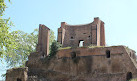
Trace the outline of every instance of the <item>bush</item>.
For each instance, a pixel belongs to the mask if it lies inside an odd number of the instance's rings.
[[[55,56],[58,51],[58,50],[61,46],[61,44],[60,44],[56,41],[54,40],[51,45],[50,50],[49,56],[47,57],[51,58]]]

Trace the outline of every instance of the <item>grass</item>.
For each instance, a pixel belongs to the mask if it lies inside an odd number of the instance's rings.
[[[82,47],[76,47],[75,48],[91,48],[102,47],[106,47],[104,46],[84,46]],[[63,47],[61,48],[58,49],[60,50],[69,49],[73,48],[75,47]]]
[[[59,50],[68,49],[72,48],[70,47],[61,47],[63,48],[59,48]]]
[[[132,81],[137,81],[137,79],[131,79],[133,80],[129,80]]]
[[[106,47],[104,46],[88,46],[88,48],[93,48],[102,47]]]

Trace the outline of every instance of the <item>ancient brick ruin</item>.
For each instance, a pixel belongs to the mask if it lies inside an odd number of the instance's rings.
[[[105,46],[105,37],[104,26],[104,22],[100,20],[99,19],[98,17],[93,19],[95,20],[91,23],[83,25],[68,25],[67,23],[63,22],[62,21],[61,26],[62,27],[58,28],[58,42],[60,42],[63,46],[64,47],[69,47],[67,46],[74,47],[78,47],[80,42],[83,41],[83,46],[87,46],[91,45],[95,46],[93,45],[100,46]]]
[[[133,78],[137,78],[137,65],[135,51],[128,48],[124,46],[105,46],[105,37],[104,22],[102,21],[98,18],[94,18],[94,20],[92,23],[83,25],[69,25],[64,22],[61,23],[61,27],[58,30],[58,37],[57,41],[61,43],[65,48],[59,49],[55,57],[49,60],[46,59],[46,56],[48,56],[49,46],[49,35],[50,29],[44,25],[40,25],[39,28],[39,32],[38,43],[36,52],[30,54],[26,63],[26,67],[24,68],[17,68],[9,69],[6,74],[6,81],[127,81]],[[71,48],[66,48],[69,47]]]

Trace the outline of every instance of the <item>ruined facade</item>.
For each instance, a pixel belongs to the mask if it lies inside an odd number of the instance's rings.
[[[56,55],[56,56],[49,60],[45,57],[48,55],[49,41],[49,35],[50,29],[43,25],[40,25],[39,30],[39,38],[36,52],[30,54],[26,63],[26,68],[14,68],[7,71],[6,77],[6,81],[126,81],[131,79],[132,78],[137,78],[137,65],[135,51],[128,48],[124,46],[108,46],[110,47],[105,46],[105,40],[104,23],[98,18],[94,18],[94,20],[92,23],[84,25],[68,25],[62,21],[61,26],[58,30],[58,42],[60,42],[63,46],[64,47],[72,47],[70,48],[63,48],[59,50],[58,51]],[[83,46],[79,48],[79,45],[82,40]]]
[[[35,50],[43,53],[43,56],[45,56],[49,54],[49,39],[50,33],[50,29],[44,25],[40,24],[39,26],[39,30],[38,43],[36,48],[37,49]]]
[[[104,27],[104,23],[105,22],[101,21],[98,17],[93,19],[95,20],[91,23],[83,25],[69,25],[65,22],[63,22],[62,21],[61,26],[62,27],[58,28],[58,42],[60,42],[63,46],[64,47],[78,47],[80,42],[83,41],[83,46],[90,46],[88,45],[97,46],[105,46],[105,36]]]

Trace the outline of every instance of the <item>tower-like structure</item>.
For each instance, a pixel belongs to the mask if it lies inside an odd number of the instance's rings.
[[[36,49],[36,51],[40,51],[44,53],[42,53],[44,57],[46,55],[47,56],[49,52],[49,41],[50,33],[50,29],[44,25],[40,24],[39,27],[39,32],[38,39],[38,43]]]
[[[72,47],[75,46],[73,47],[78,47],[82,41],[83,46],[95,45],[96,46],[105,46],[105,34],[104,23],[105,22],[101,21],[98,17],[93,19],[95,20],[91,23],[82,25],[68,25],[67,23],[63,22],[62,21],[61,26],[62,27],[58,28],[58,42],[60,42],[63,46],[64,47],[70,47],[68,46]]]

